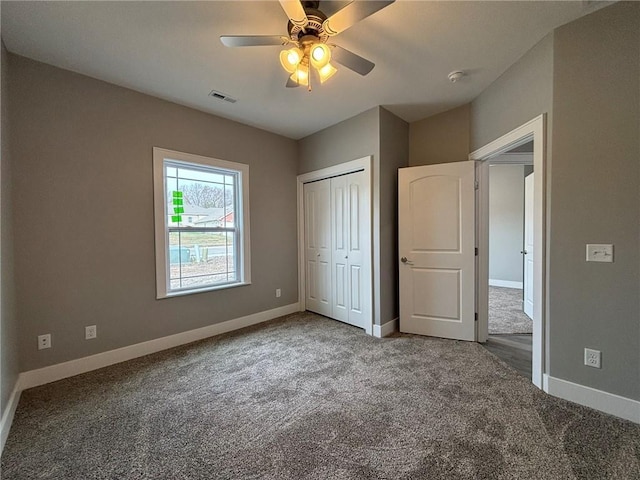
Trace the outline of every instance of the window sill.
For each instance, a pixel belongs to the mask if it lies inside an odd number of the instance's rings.
[[[237,282],[239,283],[228,284],[216,286],[212,286],[195,289],[159,294],[156,297],[157,300],[195,294],[208,292],[220,290],[251,285],[251,282]]]

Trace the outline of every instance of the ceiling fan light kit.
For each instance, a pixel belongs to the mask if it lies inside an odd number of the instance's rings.
[[[290,73],[294,73],[297,67],[303,59],[303,52],[299,48],[295,47],[288,50],[284,50],[280,52],[280,60],[281,64],[286,71]]]
[[[334,75],[337,71],[337,70],[334,66],[329,63],[326,64],[326,65],[318,70],[319,75],[321,83],[323,83]]]
[[[221,42],[228,47],[282,45],[294,46],[280,52],[280,62],[284,70],[290,75],[286,83],[286,87],[295,87],[305,84],[311,92],[311,76],[318,78],[321,84],[325,82],[337,72],[337,68],[330,63],[333,57],[337,63],[362,75],[367,75],[375,65],[371,62],[344,48],[326,43],[329,38],[340,33],[354,24],[394,2],[394,0],[379,1],[355,0],[328,18],[319,8],[320,1],[280,0],[281,5],[289,19],[287,30],[290,36],[221,36]]]
[[[311,54],[310,55],[311,62],[314,67],[318,69],[322,68],[330,62],[331,56],[331,52],[329,48],[326,44],[318,43],[313,45],[310,49]]]

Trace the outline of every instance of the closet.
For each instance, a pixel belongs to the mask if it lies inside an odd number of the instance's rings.
[[[307,310],[365,329],[371,325],[371,213],[370,190],[364,170],[304,184],[305,293],[305,302]]]

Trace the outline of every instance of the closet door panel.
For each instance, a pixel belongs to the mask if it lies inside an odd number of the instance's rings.
[[[324,315],[331,316],[331,276],[330,193],[330,180],[323,180],[304,185],[305,229],[306,288],[305,296],[306,308],[311,311]]]
[[[349,238],[347,255],[348,259],[349,280],[348,284],[349,290],[348,294],[349,302],[349,323],[365,329],[371,321],[371,292],[373,287],[371,281],[371,253],[370,249],[371,241],[370,234],[371,230],[370,187],[367,182],[364,172],[357,172],[344,177],[347,183],[348,200]]]
[[[349,216],[348,205],[349,201],[346,176],[331,178],[331,226],[332,248],[332,292],[333,296],[332,317],[338,320],[348,322],[349,298],[348,273],[349,273],[348,256],[349,234]]]

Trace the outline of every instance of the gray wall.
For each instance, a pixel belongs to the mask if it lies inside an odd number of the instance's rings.
[[[553,94],[553,34],[549,34],[506,71],[473,101],[471,107],[471,151],[474,151],[543,113],[547,113],[548,127],[551,121]]]
[[[640,312],[638,301],[640,290],[640,207],[639,203],[640,173],[640,4],[625,2],[608,7],[558,29],[555,34],[554,83],[553,169],[551,175],[553,196],[550,217],[550,372],[552,376],[635,399],[640,401]],[[615,245],[615,264],[585,263],[585,243],[611,243]],[[583,350],[586,346],[602,351],[602,370],[583,366]]]
[[[375,107],[357,115],[302,139],[298,141],[298,173],[303,174],[356,159],[371,155],[377,158],[379,154],[379,107]]]
[[[422,120],[410,123],[409,132],[409,162],[410,166],[426,165],[459,161],[466,161],[470,152],[470,123],[471,105],[467,104]]]
[[[489,279],[516,282],[523,282],[523,260],[520,252],[523,247],[524,205],[524,165],[491,165],[490,170],[489,193]]]
[[[383,323],[399,316],[398,273],[398,192],[397,185],[398,169],[408,166],[409,154],[409,124],[385,109],[380,107],[380,232],[380,282],[381,288],[380,317]]]
[[[25,371],[208,325],[297,302],[296,205],[297,146],[295,141],[129,90],[10,54],[9,69],[14,210],[15,264],[18,309],[20,321],[20,369]],[[252,285],[161,300],[155,300],[155,269],[152,184],[152,146],[250,164],[251,271]],[[51,332],[53,349],[36,350],[36,335]],[[98,339],[84,341],[84,325],[97,324]],[[282,288],[282,298],[275,298],[275,288]]]
[[[11,188],[11,177],[9,143],[8,126],[8,85],[7,70],[8,54],[3,43],[1,47],[0,109],[1,113],[0,126],[0,260],[0,372],[1,379],[0,388],[0,419],[4,413],[7,403],[18,377],[18,340],[13,267],[13,242]]]
[[[373,297],[374,322],[379,325],[394,319],[398,316],[397,294],[397,168],[408,165],[408,124],[381,107],[376,107],[300,140],[299,145],[299,173],[306,173],[367,156],[373,155],[372,189],[373,205],[373,273],[374,289],[381,294]]]

